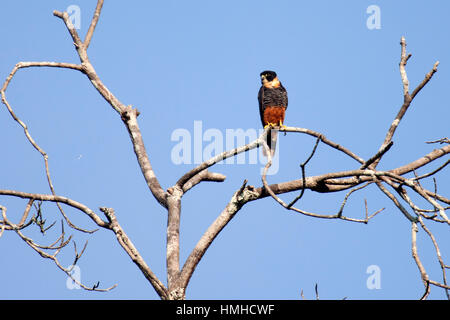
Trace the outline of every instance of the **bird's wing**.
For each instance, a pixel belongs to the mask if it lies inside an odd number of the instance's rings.
[[[260,116],[263,127],[265,126],[263,118],[264,116],[264,88],[262,85],[258,93],[258,95],[259,108]]]
[[[288,98],[287,91],[281,84],[283,99],[282,97],[283,103],[283,104],[285,107],[285,109],[287,109],[288,103]]]

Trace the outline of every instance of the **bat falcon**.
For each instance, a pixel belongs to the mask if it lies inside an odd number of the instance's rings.
[[[286,90],[278,79],[276,72],[268,70],[261,72],[260,76],[262,85],[259,91],[258,96],[259,108],[261,120],[263,127],[272,126],[272,127],[279,126],[283,126],[286,111],[288,104],[288,98]],[[271,156],[274,156],[277,138],[277,132],[270,131],[267,136],[267,144],[271,152]],[[264,148],[263,149],[263,153],[266,157],[267,155]]]

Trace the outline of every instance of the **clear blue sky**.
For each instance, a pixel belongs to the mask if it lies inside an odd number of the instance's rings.
[[[379,165],[380,169],[391,169],[413,161],[437,147],[423,142],[449,136],[450,107],[446,95],[450,81],[450,43],[448,39],[449,1],[359,1],[106,1],[88,53],[93,64],[106,86],[125,104],[131,104],[141,111],[139,120],[151,161],[163,187],[167,188],[194,165],[174,165],[170,157],[174,142],[169,138],[175,129],[184,128],[192,132],[194,120],[201,120],[204,129],[260,128],[256,96],[260,85],[259,74],[264,69],[276,70],[290,95],[286,124],[316,130],[365,158],[372,156],[379,147],[402,102],[402,89],[398,67],[401,35],[405,36],[412,56],[407,67],[411,87],[415,87],[438,59],[441,63],[438,72],[413,103],[394,138],[394,146]],[[186,293],[188,299],[299,299],[302,288],[306,298],[314,298],[314,284],[318,284],[320,298],[327,299],[415,299],[423,294],[423,285],[411,254],[410,224],[378,189],[373,187],[352,197],[344,214],[353,217],[364,217],[364,197],[371,212],[383,207],[387,208],[367,225],[339,221],[314,219],[288,212],[269,198],[247,204],[221,233],[198,266]],[[16,112],[29,126],[32,135],[48,154],[56,192],[81,202],[96,210],[101,206],[113,207],[120,222],[151,268],[165,284],[165,247],[166,213],[156,202],[148,191],[135,159],[126,130],[118,116],[100,96],[85,76],[75,71],[43,68],[20,70],[6,93]],[[107,294],[66,289],[66,276],[49,261],[44,260],[12,233],[6,231],[0,240],[1,299],[157,299],[157,295],[117,242],[112,232],[100,230],[89,239],[88,249],[79,263],[82,282],[90,286],[99,281],[103,288],[117,283],[118,287]],[[0,8],[0,76],[3,81],[18,61],[42,61],[79,62],[70,37],[63,23],[52,15],[53,10],[64,10],[73,3],[81,8],[81,33],[84,38],[97,1],[53,1],[3,1]],[[245,178],[251,185],[260,186],[260,165],[219,165],[213,169],[228,176],[224,183],[202,183],[183,197],[181,231],[181,260],[185,259],[201,235],[220,212]],[[44,174],[42,157],[27,143],[22,129],[11,118],[2,104],[0,112],[1,140],[0,188],[49,194]],[[315,140],[306,136],[289,134],[280,138],[280,171],[268,179],[271,184],[301,177],[298,165],[308,156]],[[356,168],[355,162],[321,144],[307,171],[309,175]],[[335,213],[345,194],[324,195],[307,192],[299,205],[303,209],[320,213]],[[431,241],[419,232],[419,252],[431,278],[440,282],[441,274]],[[449,263],[450,241],[448,227],[440,225],[432,229],[439,240],[443,257]],[[0,203],[8,207],[8,217],[16,222],[27,201],[2,197]],[[369,30],[366,25],[368,6],[374,4],[381,8],[381,29]],[[366,285],[369,265],[378,265],[381,271],[381,289],[369,290]],[[81,212],[66,209],[73,221],[86,228],[96,228]],[[448,196],[450,181],[447,168],[438,175],[439,191]],[[52,243],[57,234],[56,229],[43,238],[35,229],[27,234],[44,243]],[[45,205],[45,216],[50,223],[60,219],[55,205]],[[69,247],[60,257],[64,266],[71,265],[73,250]],[[431,299],[445,299],[443,290],[432,288]],[[75,238],[80,249],[87,237],[76,233]],[[297,194],[281,195],[287,202]]]

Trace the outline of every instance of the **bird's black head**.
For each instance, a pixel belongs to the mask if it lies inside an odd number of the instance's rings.
[[[276,72],[268,70],[261,72],[260,76],[262,81],[265,79],[269,82],[270,82],[276,78],[277,76]]]

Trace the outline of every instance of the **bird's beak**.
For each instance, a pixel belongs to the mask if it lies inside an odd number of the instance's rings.
[[[266,76],[265,75],[261,75],[261,78],[262,80],[266,78]]]

